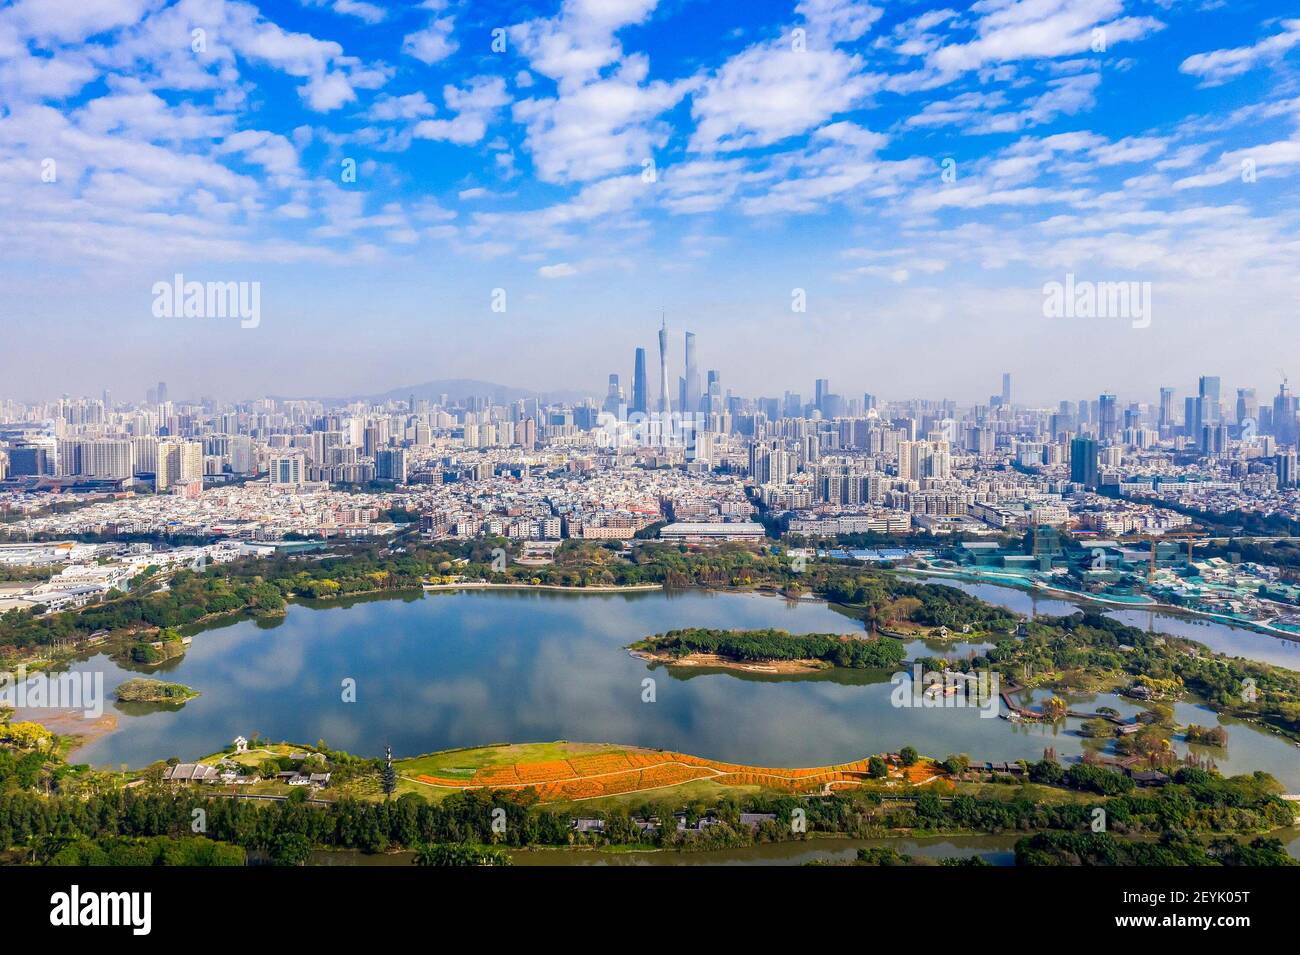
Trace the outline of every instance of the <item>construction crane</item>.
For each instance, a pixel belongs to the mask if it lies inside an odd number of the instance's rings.
[[[1183,539],[1187,540],[1187,555],[1189,565],[1193,559],[1193,548],[1196,543],[1205,543],[1208,539],[1206,535],[1200,532],[1192,531],[1170,531],[1162,534],[1131,535],[1127,537],[1116,539],[1121,543],[1148,541],[1150,545],[1150,555],[1147,573],[1147,584],[1153,583],[1157,565],[1157,543]]]

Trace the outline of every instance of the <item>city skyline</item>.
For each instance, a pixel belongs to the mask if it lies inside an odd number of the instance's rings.
[[[8,247],[0,319],[14,346],[0,353],[0,379],[28,399],[75,390],[83,379],[125,394],[136,377],[172,373],[198,394],[354,394],[444,377],[507,378],[537,391],[572,385],[601,394],[601,375],[644,339],[638,330],[665,310],[672,328],[692,327],[739,391],[760,391],[776,348],[789,386],[819,376],[868,382],[877,391],[981,398],[990,369],[1012,364],[1025,397],[1087,391],[1098,377],[1121,394],[1204,373],[1200,356],[1211,346],[1224,382],[1266,387],[1260,367],[1300,369],[1292,304],[1297,300],[1298,26],[1276,2],[1194,10],[1147,0],[986,1],[961,10],[817,0],[755,8],[664,0],[550,3],[526,15],[505,4],[435,2],[403,5],[110,0],[75,14],[24,1],[0,10],[0,198]],[[154,288],[178,275],[203,283],[258,283],[257,323],[157,316]],[[1126,318],[1044,317],[1046,285],[1149,283],[1149,315]]]
[[[1068,891],[1079,927],[1243,927],[1282,902],[1265,867],[1300,866],[1300,397],[1300,14],[1283,0],[764,0],[0,0],[0,620],[0,871],[13,870],[19,919],[181,938],[208,909],[271,940],[301,936],[248,899],[247,867],[264,872],[278,912],[315,911],[299,867],[330,866],[367,926],[392,906],[366,893],[377,864],[437,879],[437,868],[601,869],[613,903],[619,866],[816,867],[820,873],[918,866],[1045,940],[1060,931],[1062,883],[1026,871],[1011,890],[984,867],[1095,871]],[[930,898],[899,893],[885,920],[901,936]],[[1233,873],[1198,889],[1161,874],[1174,866]]]
[[[616,386],[627,412],[697,411],[710,392],[700,387],[696,332],[669,328],[666,316],[661,315],[657,351],[659,362],[656,386],[650,388],[645,366],[647,347],[638,345],[633,351],[630,373],[618,363],[604,376],[606,388],[584,388],[572,383],[562,387],[525,388],[507,376],[500,380],[463,376],[399,383],[385,382],[368,391],[351,394],[301,394],[270,392],[226,396],[195,392],[183,386],[173,397],[186,403],[208,399],[227,404],[270,398],[339,404],[388,397],[389,402],[411,390],[448,382],[522,391],[560,403],[581,398],[608,403]],[[706,360],[711,385],[716,375],[726,382],[719,394],[754,400],[806,395],[806,384],[814,385],[810,397],[819,407],[822,388],[847,401],[867,396],[889,402],[950,401],[961,407],[977,407],[995,402],[1044,409],[1065,401],[1098,400],[1090,391],[1074,395],[1060,391],[1037,400],[1022,398],[1021,374],[1013,370],[987,374],[991,386],[983,396],[963,397],[951,394],[883,393],[869,381],[837,379],[833,390],[830,377],[818,377],[751,392],[731,386],[731,370]],[[1223,384],[1223,376],[1199,374],[1185,386],[1155,383],[1129,393],[1094,389],[1103,398],[1112,394],[1116,402],[1158,408],[1163,418],[1176,403],[1182,420],[1191,400],[1206,396],[1207,383],[1213,383],[1215,406],[1226,411],[1225,420],[1239,421],[1235,411],[1245,390],[1253,400],[1269,402],[1281,391],[1289,391],[1289,375],[1279,367],[1271,384]],[[116,396],[120,404],[158,404],[168,400],[166,381],[149,382],[126,387],[125,391],[91,385],[80,391],[33,398],[0,392],[0,401],[13,400],[32,405],[56,402],[61,398],[89,399]],[[662,403],[665,393],[669,399],[667,410]]]

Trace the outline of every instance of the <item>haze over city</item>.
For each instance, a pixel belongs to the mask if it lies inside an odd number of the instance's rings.
[[[831,0],[759,5],[688,0],[518,5],[116,0],[67,6],[23,1],[0,9],[0,232],[7,240],[0,377],[10,394],[35,400],[83,390],[135,396],[154,377],[191,396],[371,394],[432,379],[468,377],[542,390],[577,388],[599,394],[666,309],[671,329],[698,332],[703,360],[742,392],[804,388],[816,376],[892,397],[983,398],[991,369],[1014,368],[1023,400],[1041,403],[1106,387],[1136,401],[1212,370],[1231,386],[1273,391],[1282,367],[1299,374],[1296,194],[1299,26],[1280,3],[1206,5],[1098,0],[1025,4],[988,0],[961,11]],[[199,282],[260,282],[260,324],[155,317],[151,288],[179,273]],[[1111,318],[1044,318],[1042,287],[1071,273],[1091,282],[1151,282],[1150,327]]]

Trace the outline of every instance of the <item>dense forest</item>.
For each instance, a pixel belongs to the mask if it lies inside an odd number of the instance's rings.
[[[1298,863],[1287,854],[1281,840],[1269,837],[1257,837],[1246,844],[1231,837],[1223,837],[1204,842],[1170,831],[1154,842],[1128,841],[1117,838],[1108,833],[1076,832],[1044,832],[1019,840],[1016,845],[1016,864],[1022,866],[1052,866],[1075,865],[1103,866],[1292,866]]]
[[[690,628],[668,631],[631,644],[630,649],[680,658],[693,653],[712,654],[738,661],[816,660],[842,667],[861,668],[885,668],[897,666],[905,657],[903,643],[887,638],[865,638],[832,634],[810,634],[792,635],[783,630],[765,629],[744,631]]]
[[[341,801],[324,807],[308,805],[302,797],[270,804],[206,796],[200,788],[167,792],[148,783],[144,789],[118,790],[79,796],[48,796],[10,788],[0,793],[0,849],[11,861],[108,863],[128,859],[151,859],[160,864],[238,864],[244,852],[257,852],[280,864],[301,864],[313,848],[351,848],[369,852],[447,844],[478,846],[657,845],[686,851],[803,838],[786,822],[797,808],[805,813],[808,833],[838,833],[861,837],[885,835],[889,830],[1087,833],[1094,809],[1088,801],[1044,801],[1012,786],[1005,797],[962,795],[946,798],[927,790],[910,799],[883,801],[872,793],[844,793],[815,797],[744,795],[712,803],[675,801],[668,795],[623,809],[586,811],[606,820],[604,833],[575,834],[571,811],[538,807],[533,792],[462,791],[434,804],[411,792],[388,802]],[[1172,833],[1189,839],[1205,835],[1261,833],[1292,822],[1292,808],[1277,796],[1280,787],[1266,774],[1225,778],[1186,767],[1161,791],[1132,791],[1103,801],[1112,835]],[[771,813],[776,817],[753,829],[739,822],[740,812]],[[666,819],[669,824],[652,833],[641,832],[634,819]],[[202,809],[206,827],[201,839],[191,839],[195,809]],[[504,833],[493,830],[493,809],[506,810]],[[695,830],[694,823],[707,815],[717,823]],[[674,826],[676,812],[684,813],[686,828]],[[1045,854],[1055,843],[1045,842],[1032,847]],[[1037,776],[1042,764],[1030,765]]]

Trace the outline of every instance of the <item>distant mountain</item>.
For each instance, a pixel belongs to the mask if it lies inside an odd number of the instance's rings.
[[[417,400],[437,401],[441,395],[446,394],[450,402],[463,401],[470,397],[489,397],[494,404],[507,404],[524,398],[536,398],[544,402],[574,402],[594,393],[568,389],[562,390],[539,392],[473,379],[443,379],[395,389],[379,394],[353,396],[339,401],[360,400],[377,403],[389,401],[407,401],[412,395]]]

